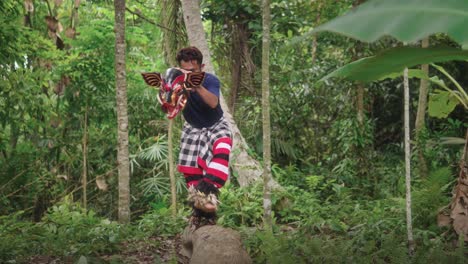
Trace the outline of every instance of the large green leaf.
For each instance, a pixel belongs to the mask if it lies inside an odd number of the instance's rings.
[[[431,94],[429,98],[428,107],[429,115],[438,118],[446,118],[455,108],[458,104],[458,100],[453,96],[453,94],[447,91],[435,90],[434,94]]]
[[[391,74],[403,71],[405,67],[410,67],[422,64],[427,64],[433,62],[444,62],[454,60],[468,60],[468,50],[463,50],[447,47],[422,48],[408,47],[400,47],[387,50],[375,56],[364,58],[346,65],[332,72],[321,79],[323,81],[331,77],[338,77],[367,82],[370,81],[379,80]]]
[[[415,42],[435,33],[446,33],[463,46],[468,48],[468,36],[467,32],[468,24],[468,0],[371,0],[352,11],[318,27],[308,34],[312,34],[323,31],[335,32],[341,34],[367,42],[372,42],[386,35],[390,35],[401,41],[409,43]]]

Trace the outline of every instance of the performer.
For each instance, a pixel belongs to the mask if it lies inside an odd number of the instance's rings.
[[[182,133],[178,169],[184,175],[189,191],[189,200],[193,206],[193,212],[191,220],[193,225],[215,224],[218,201],[219,188],[223,187],[228,178],[229,170],[229,157],[232,146],[232,137],[229,125],[224,118],[219,99],[220,93],[220,81],[214,74],[205,73],[204,79],[200,86],[187,87],[188,92],[187,101],[183,110],[185,122]],[[187,47],[178,51],[176,58],[181,71],[186,74],[192,72],[197,73],[202,71],[203,65],[203,55],[197,47]]]

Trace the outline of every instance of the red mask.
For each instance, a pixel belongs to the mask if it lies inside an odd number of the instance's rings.
[[[203,72],[194,73],[192,72],[185,74],[177,68],[169,68],[166,72],[165,77],[161,79],[161,74],[156,72],[142,73],[143,78],[148,85],[159,88],[158,100],[161,105],[162,109],[167,115],[168,119],[173,119],[185,107],[188,97],[188,93],[187,88],[201,85],[206,74]]]

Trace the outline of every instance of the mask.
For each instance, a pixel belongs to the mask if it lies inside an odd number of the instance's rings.
[[[164,78],[162,78],[161,74],[156,72],[142,73],[143,78],[148,85],[159,88],[158,100],[161,105],[162,109],[166,114],[169,119],[173,119],[185,107],[188,97],[188,93],[187,88],[189,88],[201,85],[204,79],[205,72],[199,72],[195,73],[191,72],[185,74],[177,68],[169,68],[166,72]]]

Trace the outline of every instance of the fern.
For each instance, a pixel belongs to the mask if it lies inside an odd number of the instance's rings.
[[[449,203],[449,197],[447,194],[455,179],[449,167],[442,167],[431,173],[428,178],[423,180],[421,184],[421,189],[414,191],[413,196],[414,218],[415,226],[422,228],[436,225],[436,216],[439,209]]]

